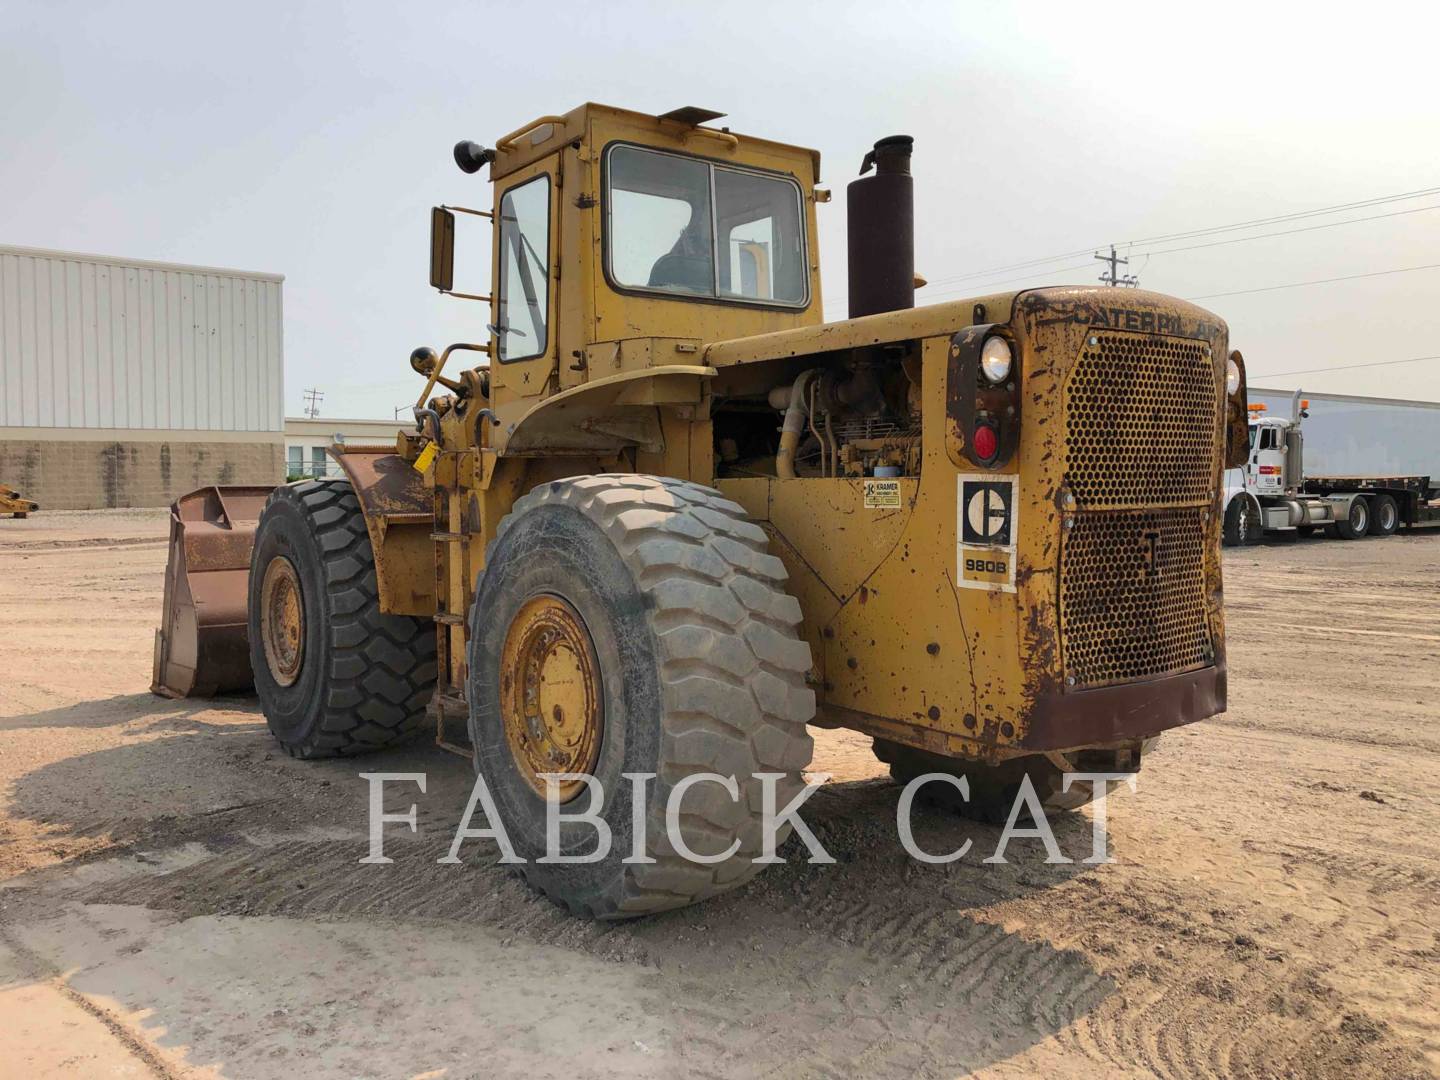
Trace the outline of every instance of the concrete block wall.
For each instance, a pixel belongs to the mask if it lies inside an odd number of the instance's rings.
[[[0,429],[0,482],[15,488],[46,510],[165,506],[189,490],[212,484],[281,484],[285,478],[284,443],[277,438],[272,441],[204,440],[204,433],[195,441],[164,441],[151,438],[105,439],[8,438],[5,429]]]

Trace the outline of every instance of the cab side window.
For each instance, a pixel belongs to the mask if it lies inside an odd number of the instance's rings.
[[[548,349],[548,324],[550,200],[550,179],[542,175],[506,191],[500,204],[498,318],[495,328],[497,339],[497,357],[502,363],[543,356]]]

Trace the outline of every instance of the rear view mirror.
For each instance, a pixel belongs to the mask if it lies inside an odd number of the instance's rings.
[[[454,275],[455,219],[453,213],[442,207],[433,207],[431,215],[430,244],[430,285],[443,292],[452,291]]]

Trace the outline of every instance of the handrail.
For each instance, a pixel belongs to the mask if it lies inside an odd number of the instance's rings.
[[[693,134],[705,135],[725,142],[732,152],[738,149],[739,139],[731,133],[698,126],[694,126],[687,130],[682,137],[687,137]]]
[[[547,115],[534,120],[497,140],[496,147],[500,150],[509,152],[514,149],[515,142],[523,135],[545,124],[561,125],[565,123],[566,118],[558,115]]]
[[[488,355],[492,352],[489,345],[483,345],[464,343],[455,343],[448,346],[441,355],[434,368],[430,374],[424,389],[416,403],[417,408],[423,407],[429,395],[432,391],[451,352],[457,350],[482,352]]]

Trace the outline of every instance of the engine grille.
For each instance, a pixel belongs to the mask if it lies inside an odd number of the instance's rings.
[[[1199,341],[1113,332],[1092,333],[1068,379],[1065,391],[1067,480],[1081,508],[1175,506],[1208,502],[1213,493],[1217,423],[1217,380],[1207,347]]]
[[[1206,666],[1215,659],[1206,616],[1204,579],[1205,507],[1079,513],[1064,537],[1061,555],[1061,626],[1067,686],[1078,689],[1183,672]]]

